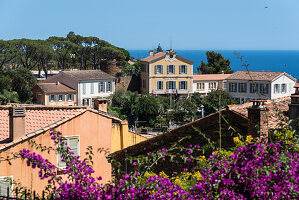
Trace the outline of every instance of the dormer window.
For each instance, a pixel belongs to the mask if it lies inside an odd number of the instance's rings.
[[[173,55],[169,55],[170,58],[173,58]]]

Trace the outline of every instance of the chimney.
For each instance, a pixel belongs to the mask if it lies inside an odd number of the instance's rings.
[[[107,105],[108,99],[95,99],[94,102],[94,109],[99,110],[97,111],[107,112]]]
[[[264,137],[268,135],[268,130],[267,115],[266,111],[267,111],[266,107],[264,105],[266,101],[267,100],[252,100],[251,102],[253,103],[252,107],[248,108],[248,135],[252,135],[254,137]]]
[[[58,81],[57,80],[56,85],[59,85],[61,83]]]
[[[19,107],[13,106],[9,108],[9,137],[11,141],[14,141],[19,138],[25,135],[26,131],[25,130],[25,108],[23,107]]]
[[[299,84],[298,84],[294,86],[295,90],[295,93],[291,95],[291,104],[289,104],[289,119],[293,121],[291,123],[290,125],[293,129],[294,130],[298,131],[299,129]]]
[[[154,56],[154,50],[150,50],[149,52],[150,56]]]

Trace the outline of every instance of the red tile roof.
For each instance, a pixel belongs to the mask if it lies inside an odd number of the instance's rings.
[[[280,128],[278,124],[283,123],[281,119],[281,118],[286,119],[288,119],[289,118],[285,116],[285,113],[289,110],[289,106],[288,106],[291,102],[291,101],[290,97],[284,97],[280,98],[271,100],[267,100],[265,103],[265,105],[267,109],[268,123],[268,127],[271,129]],[[245,116],[246,117],[248,117],[248,113],[247,108],[251,107],[252,106],[252,102],[248,102],[250,103],[247,103],[239,105],[230,105],[227,107],[231,110],[233,110]]]
[[[209,81],[220,80],[224,80],[228,78],[228,77],[232,75],[230,74],[203,74],[199,75],[193,75],[193,81]]]
[[[58,82],[58,84],[56,83],[38,83],[37,85],[43,92],[47,94],[52,93],[76,93],[76,90],[70,88],[63,84]]]
[[[271,81],[280,75],[284,73],[285,72],[281,72],[265,71],[238,71],[234,73],[229,77],[227,78],[230,80],[262,80]]]
[[[166,54],[166,52],[159,52],[157,53],[156,53],[151,56],[149,56],[141,60],[142,61],[146,62],[150,62],[156,59],[158,59],[165,56]]]

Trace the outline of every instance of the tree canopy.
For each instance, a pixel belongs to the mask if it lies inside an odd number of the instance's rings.
[[[230,60],[223,57],[221,53],[217,53],[213,51],[208,51],[206,52],[207,60],[209,62],[205,63],[204,61],[201,61],[201,63],[197,68],[198,72],[202,74],[220,74],[222,73],[229,74],[233,73],[233,71],[230,66]]]

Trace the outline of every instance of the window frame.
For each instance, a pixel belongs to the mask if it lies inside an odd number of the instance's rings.
[[[62,94],[58,94],[58,101],[61,101],[59,102],[63,101],[63,95]],[[60,98],[61,96],[61,100]]]
[[[85,95],[86,93],[86,83],[82,83],[82,94]]]
[[[163,65],[159,64],[157,65],[155,65],[155,74],[163,74]]]
[[[212,90],[217,88],[217,86],[216,82],[209,82],[208,87],[208,89]]]
[[[11,179],[9,181],[10,188],[10,192],[9,197],[13,197],[13,184],[14,186],[13,181],[13,176],[0,176],[0,182],[4,180],[6,182],[8,182],[7,179]],[[4,195],[2,195],[3,196],[7,197],[5,196],[7,196],[7,188],[4,188]],[[0,195],[1,197],[1,194],[2,187],[1,186]]]
[[[168,90],[172,90],[176,89],[176,85],[176,81],[167,81],[166,84],[168,86],[166,86]],[[172,88],[168,87],[170,86],[170,83],[172,83]],[[175,87],[173,87],[174,85]]]
[[[112,82],[111,81],[107,81],[106,84],[106,92],[112,92]]]
[[[156,85],[156,89],[159,90],[163,90],[163,83],[165,82],[161,81],[157,81]],[[159,87],[160,86],[162,87]]]
[[[286,83],[282,83],[280,87],[281,87],[281,94],[283,94],[287,93],[287,84]],[[284,87],[283,88],[283,86],[284,86]]]
[[[188,82],[186,81],[179,81],[179,90],[187,90],[188,88]],[[184,85],[184,88],[181,86]],[[184,83],[184,84],[183,85],[183,83]]]
[[[247,93],[247,83],[241,82],[238,84],[238,92],[241,93]]]
[[[179,72],[180,70],[180,74],[187,74],[187,65],[181,65],[179,66],[180,68]]]
[[[203,82],[198,82],[197,85],[197,90],[201,91],[205,90],[205,83]],[[201,87],[202,86],[204,87]]]
[[[78,139],[77,148],[77,155],[80,156],[80,135],[73,135],[69,136],[64,136],[61,138],[69,140],[70,139],[76,138]],[[57,153],[57,168],[61,170],[64,170],[66,168],[66,164],[65,166],[61,166],[60,162],[65,163],[65,162],[60,161],[60,155],[61,154]],[[67,142],[67,146],[69,147],[69,142]]]
[[[167,65],[167,70],[168,68],[167,73],[168,74],[175,74],[175,65],[171,64],[172,65]],[[172,72],[170,72],[170,66],[172,66]]]
[[[55,95],[54,94],[50,94],[50,102],[55,102]],[[52,98],[53,96],[53,100]]]

